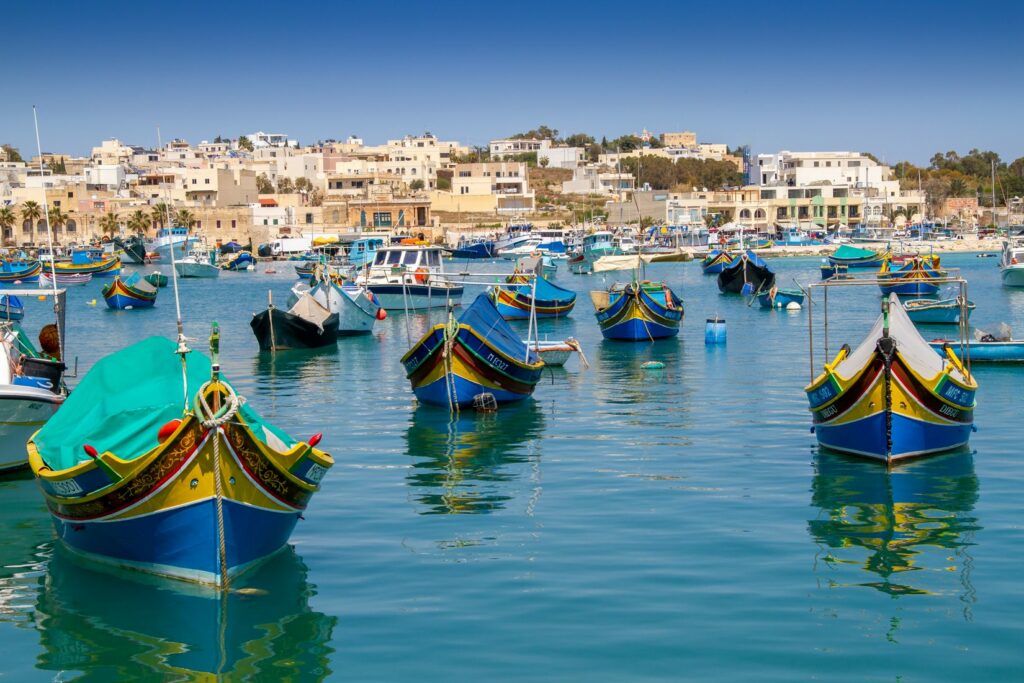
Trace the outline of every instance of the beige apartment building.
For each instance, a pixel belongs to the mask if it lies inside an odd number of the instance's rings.
[[[529,187],[526,164],[515,162],[486,162],[454,165],[450,192],[435,191],[432,195],[435,210],[444,211],[489,212],[506,213],[531,213],[535,207],[535,194]]]

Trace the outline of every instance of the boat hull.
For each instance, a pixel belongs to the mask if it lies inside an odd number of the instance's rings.
[[[22,267],[12,266],[4,264],[4,268],[0,271],[0,284],[9,284],[18,282],[25,283],[37,283],[42,270],[42,264],[38,261],[27,264]]]
[[[152,293],[147,293],[139,290],[117,277],[114,281],[102,289],[102,295],[108,307],[118,310],[149,308],[155,304],[157,289],[153,289]]]
[[[1024,341],[994,342],[982,342],[972,341],[968,343],[970,359],[972,363],[980,362],[985,363],[1024,363]],[[947,342],[955,354],[960,355],[960,346],[958,341],[932,341],[928,344],[939,353],[943,353],[943,347]]]
[[[1024,287],[1024,264],[1005,267],[1001,268],[1002,285],[1009,287]]]
[[[325,296],[323,286],[318,286],[312,289],[311,293],[320,304],[338,316],[338,336],[352,336],[372,333],[378,317],[379,306],[375,301],[371,301],[364,290],[357,288],[353,291],[346,291],[346,288],[332,284],[329,296]]]
[[[430,287],[426,285],[412,284],[370,284],[368,288],[380,305],[387,311],[403,311],[407,308],[411,311],[425,310],[437,308],[445,308],[450,300],[455,306],[460,304],[464,289],[462,286],[446,287]]]
[[[779,290],[773,294],[770,292],[763,292],[758,296],[758,300],[761,307],[766,309],[779,308],[785,309],[792,303],[802,306],[804,302],[805,296],[801,291]]]
[[[250,325],[262,351],[320,348],[338,343],[339,318],[336,313],[331,313],[324,321],[321,327],[298,316],[276,308],[270,308],[254,315]]]
[[[768,290],[775,285],[776,275],[765,265],[760,265],[751,260],[746,255],[742,255],[726,266],[718,276],[718,287],[722,293],[731,293],[742,294],[747,287],[753,292]]]
[[[666,296],[672,297],[673,306],[669,308],[652,298],[651,294],[642,287],[635,289],[628,285],[621,295],[604,308],[599,308],[595,313],[602,335],[609,340],[637,342],[669,338],[677,336],[684,313],[682,303],[667,288],[663,290]]]
[[[197,278],[211,279],[219,277],[220,269],[212,264],[189,262],[181,262],[179,261],[174,264],[178,277],[185,278]]]
[[[57,410],[64,401],[62,396],[41,388],[7,385],[0,387],[0,473],[26,468],[28,464],[25,444],[34,433],[39,430]]]

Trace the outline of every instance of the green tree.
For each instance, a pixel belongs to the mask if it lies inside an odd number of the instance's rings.
[[[412,191],[419,191],[424,189],[424,183],[421,179],[417,179],[412,181],[409,185],[409,189]]]
[[[119,221],[117,215],[113,212],[106,212],[99,220],[98,224],[102,234],[112,236],[120,230]]]
[[[543,156],[539,158],[538,163],[542,168],[546,168],[549,165],[550,161],[548,157],[547,156]]]
[[[259,194],[273,194],[275,191],[273,184],[266,174],[260,174],[257,178],[257,188]]]
[[[294,187],[297,192],[308,192],[312,191],[313,187],[311,182],[308,178],[304,177],[298,177],[294,183]]]
[[[549,139],[553,140],[557,139],[559,130],[553,129],[545,125],[541,125],[534,129],[530,130],[524,133],[517,133],[511,136],[510,139]]]
[[[56,157],[49,162],[48,166],[52,174],[59,175],[67,174],[65,162],[63,157]]]
[[[277,192],[281,194],[290,194],[295,192],[295,188],[290,178],[284,177],[278,178],[277,188]]]
[[[437,179],[437,190],[450,191],[451,189],[451,178],[439,176]]]
[[[42,215],[42,210],[40,206],[36,201],[28,200],[22,204],[21,211],[22,220],[28,221],[33,227]],[[31,232],[32,228],[28,230]]]
[[[8,161],[15,162],[25,162],[18,149],[8,144],[2,144],[0,146],[6,154]]]
[[[174,227],[184,227],[190,230],[195,226],[196,220],[193,214],[186,209],[180,209],[174,213]]]
[[[253,152],[255,148],[253,144],[250,139],[246,136],[243,135],[238,138],[238,148],[245,151],[249,152]]]
[[[4,236],[5,242],[7,239],[7,231],[11,229],[13,235],[13,227],[17,219],[17,217],[13,209],[7,206],[4,206],[0,208],[0,231]]]
[[[566,145],[572,147],[578,147],[585,148],[595,143],[595,139],[594,137],[584,133],[576,133],[565,137],[561,142]]]
[[[131,231],[143,236],[151,226],[151,218],[144,210],[137,210],[130,214],[127,220],[127,228]]]
[[[157,225],[161,228],[166,227],[166,222],[171,214],[171,210],[168,204],[164,202],[159,202],[151,208],[150,213],[153,224]]]
[[[951,179],[948,186],[948,195],[954,197],[964,197],[968,192],[968,186],[965,180],[961,177],[958,176]]]
[[[49,208],[48,213],[48,221],[50,228],[54,234],[58,233],[65,224],[69,218],[68,214],[61,211],[59,207],[54,206]]]

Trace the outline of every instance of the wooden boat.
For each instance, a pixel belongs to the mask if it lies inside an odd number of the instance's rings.
[[[314,298],[309,292],[303,292],[294,304],[286,310],[276,308],[270,300],[267,309],[253,316],[250,325],[262,351],[318,348],[338,343],[339,317]]]
[[[210,279],[219,277],[221,271],[213,262],[210,253],[201,250],[197,250],[174,262],[174,267],[179,278],[195,278]]]
[[[126,310],[152,307],[156,301],[158,289],[144,279],[137,272],[122,280],[119,276],[115,276],[114,280],[102,288],[102,295],[109,308],[119,310]]]
[[[122,252],[121,260],[140,265],[146,263],[146,248],[145,243],[142,237],[138,235],[132,235],[123,241],[120,237],[114,237],[112,241],[116,248]]]
[[[826,260],[820,268],[821,276],[821,280],[826,280],[831,278],[844,279],[848,277],[848,266],[844,265],[835,265],[829,264]]]
[[[265,421],[220,377],[217,359],[218,334],[216,328],[210,342],[214,361],[197,352],[181,352],[175,342],[154,336],[99,360],[68,398],[62,409],[28,441],[29,464],[39,483],[59,538],[70,551],[110,564],[221,587],[263,559],[282,549],[333,460],[317,448],[319,434],[304,443]],[[125,368],[133,368],[133,380],[125,383]]]
[[[684,314],[683,303],[664,282],[635,281],[625,284],[614,284],[609,290],[593,291],[590,294],[598,323],[604,338],[625,341],[649,341],[677,336]]]
[[[581,362],[587,365],[578,341],[571,337],[565,340],[550,341],[546,340],[522,341],[534,351],[535,351],[547,367],[563,367],[574,352],[580,354]]]
[[[226,271],[237,272],[251,271],[255,269],[255,260],[250,252],[246,251],[240,251],[235,253],[221,265],[221,269]]]
[[[295,273],[299,279],[308,279],[316,273],[319,263],[315,261],[306,261],[294,266]]]
[[[941,279],[945,277],[945,272],[936,269],[932,264],[938,262],[916,257],[908,260],[902,267],[892,271],[889,260],[884,262],[877,275],[879,282],[879,287],[883,295],[895,294],[907,296],[932,296],[938,292]]]
[[[73,275],[90,274],[96,277],[112,277],[118,275],[121,269],[120,257],[112,256],[102,259],[94,259],[87,251],[81,250],[73,253],[70,262],[56,261],[51,268],[59,275]]]
[[[332,280],[322,280],[310,289],[305,283],[300,283],[292,288],[293,296],[297,297],[304,291],[309,291],[320,304],[338,316],[339,336],[351,336],[372,333],[376,322],[386,316],[373,294],[364,287],[347,283],[343,284]]]
[[[189,228],[179,226],[168,228],[160,228],[153,239],[146,243],[147,255],[147,260],[157,260],[170,261],[172,256],[171,252],[173,247],[174,260],[181,259],[191,252],[198,243],[198,238],[190,234]]]
[[[536,285],[528,277],[522,274],[509,276],[504,284],[496,285],[489,290],[489,295],[502,317],[507,320],[518,319],[530,319],[532,309],[537,318],[555,318],[568,316],[575,306],[577,296],[575,292],[559,287],[541,276],[536,276]]]
[[[15,321],[21,321],[24,317],[24,305],[20,298],[12,294],[0,295],[0,320]]]
[[[0,324],[0,474],[25,468],[28,464],[25,444],[31,435],[44,425],[63,403],[67,394],[62,381],[65,366],[60,360],[42,355],[16,323],[7,322]]]
[[[145,280],[154,287],[160,288],[167,287],[170,278],[159,271],[154,271],[145,276]]]
[[[703,274],[720,274],[724,268],[734,260],[734,258],[731,253],[725,250],[714,249],[707,254],[701,262],[701,266]]]
[[[998,333],[994,334],[987,333],[981,330],[975,330],[973,339],[968,341],[966,345],[971,363],[977,362],[990,363],[1024,363],[1024,340],[1012,338],[1012,330],[1003,323]],[[934,339],[928,343],[934,349],[941,354],[948,345],[951,352],[959,356],[965,352],[958,340]]]
[[[832,266],[844,265],[848,268],[879,268],[887,260],[891,258],[892,252],[888,250],[881,252],[843,244],[838,247],[834,253],[828,256],[828,261]]]
[[[42,264],[38,261],[34,260],[32,261],[6,261],[0,262],[0,285],[6,284],[23,283],[33,283],[37,282],[42,271]]]
[[[818,444],[831,449],[890,462],[906,458],[955,449],[967,444],[972,430],[977,383],[957,357],[950,351],[943,357],[935,353],[917,331],[895,295],[890,295],[882,301],[882,313],[862,343],[852,352],[847,344],[806,389]]]
[[[934,324],[959,324],[961,313],[961,306],[958,298],[940,300],[930,299],[912,299],[902,303],[910,319],[915,323]],[[975,307],[974,302],[967,302],[966,307],[968,317]]]
[[[462,312],[456,322],[449,313],[449,322],[434,325],[401,359],[415,395],[423,403],[460,408],[471,406],[476,396],[491,393],[497,403],[520,401],[530,396],[541,377],[544,364],[536,352],[528,348],[500,315],[486,294],[480,294],[472,304]]]
[[[621,251],[613,244],[614,234],[608,231],[598,231],[584,237],[579,251],[569,258],[568,263],[571,272],[575,274],[588,274],[593,272],[593,265],[598,259],[608,256],[621,255]]]
[[[773,287],[775,283],[775,273],[771,271],[766,262],[749,250],[735,257],[718,275],[718,287],[722,293],[739,293],[750,296]]]
[[[63,274],[59,272],[56,275],[56,284],[61,287],[72,286],[78,286],[87,284],[92,281],[93,273]],[[46,270],[39,275],[39,282],[42,287],[52,287],[54,280],[54,276],[50,271]]]
[[[485,259],[494,257],[494,241],[483,239],[472,239],[461,238],[458,244],[451,252],[451,257],[457,259]]]
[[[381,306],[388,311],[417,311],[460,304],[464,289],[463,285],[449,282],[445,274],[442,259],[442,250],[438,247],[414,245],[389,246],[378,250],[371,266],[363,271],[356,279],[356,284],[367,287]]]
[[[771,289],[758,295],[758,300],[761,308],[769,309],[776,308],[785,309],[791,304],[795,304],[799,307],[802,307],[805,297],[804,291],[799,289],[779,289],[773,286]]]

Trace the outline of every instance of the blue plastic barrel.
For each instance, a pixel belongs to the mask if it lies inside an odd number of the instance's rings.
[[[725,344],[727,339],[726,320],[719,318],[710,318],[706,320],[705,335],[705,344],[709,345],[720,344]]]

